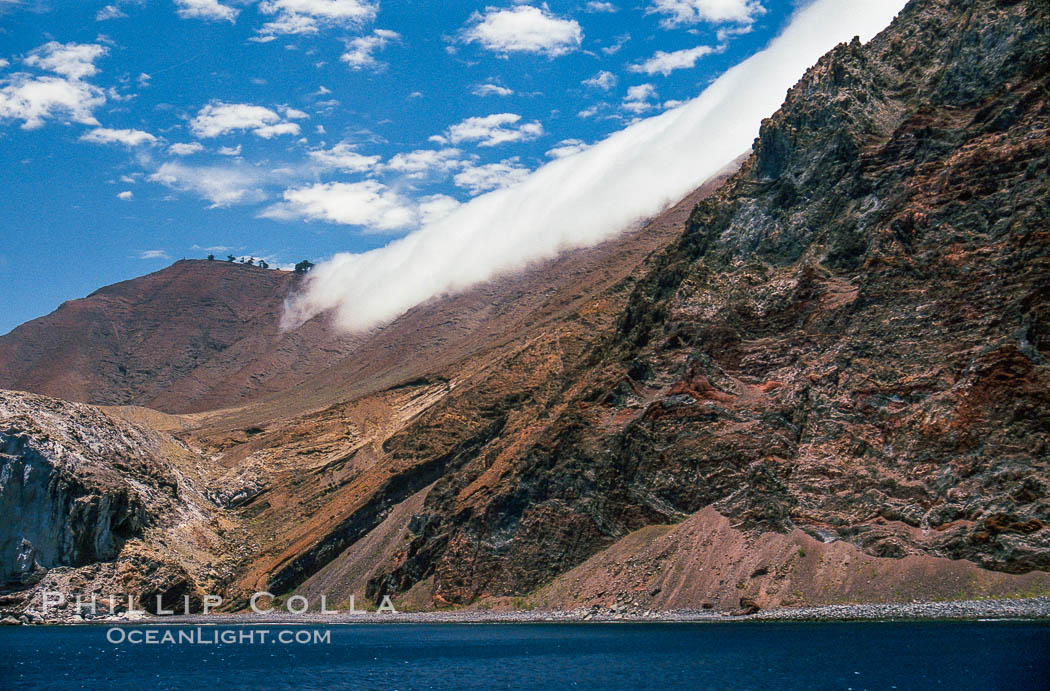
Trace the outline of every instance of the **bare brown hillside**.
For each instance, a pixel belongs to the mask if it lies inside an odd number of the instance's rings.
[[[313,323],[297,334],[280,334],[277,329],[285,298],[297,283],[295,274],[228,262],[183,260],[152,274],[102,288],[86,298],[69,301],[50,314],[20,326],[0,338],[0,380],[7,389],[24,390],[70,400],[100,404],[142,405],[174,413],[237,403],[259,391],[289,386],[295,364],[303,370],[329,362],[334,348],[314,348],[320,340],[339,347],[344,339]]]
[[[527,599],[535,604],[737,608],[741,597],[764,605],[1045,594],[1050,590],[1050,300],[1048,44],[1050,13],[1045,2],[915,0],[871,42],[840,44],[803,75],[778,112],[764,122],[752,153],[729,179],[713,181],[658,218],[600,246],[571,253],[466,292],[433,300],[376,331],[351,338],[331,333],[320,319],[293,335],[248,333],[222,351],[243,355],[185,364],[197,341],[165,344],[174,374],[145,397],[118,400],[150,404],[174,393],[193,402],[181,416],[128,405],[104,410],[180,448],[187,483],[225,523],[211,555],[184,560],[188,574],[208,562],[190,589],[219,581],[236,608],[254,591],[393,598],[405,606],[438,607]],[[15,399],[0,424],[4,453],[20,462],[46,455],[47,409],[83,417],[85,409]],[[82,360],[66,355],[54,372],[70,381],[109,362],[88,347]],[[275,324],[277,288],[260,286],[271,306],[259,313]],[[52,342],[75,343],[68,327],[55,327]],[[138,313],[108,323],[150,323]],[[101,333],[98,343],[128,343]]]

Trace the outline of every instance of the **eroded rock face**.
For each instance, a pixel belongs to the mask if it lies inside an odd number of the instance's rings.
[[[901,558],[914,553],[974,561],[985,568],[1017,573],[1050,568],[1050,267],[1047,69],[1050,13],[1045,2],[916,0],[874,41],[839,46],[808,71],[777,114],[764,123],[753,157],[719,194],[698,204],[681,238],[660,255],[636,288],[614,334],[542,383],[514,392],[482,386],[444,403],[512,416],[506,432],[433,488],[399,568],[372,581],[371,593],[400,592],[431,578],[438,601],[465,602],[480,596],[529,592],[626,533],[650,524],[675,522],[710,505],[740,528],[757,532],[802,530],[823,541],[846,540],[873,556]],[[444,429],[445,406],[405,433],[405,450]]]
[[[96,561],[113,559],[126,539],[139,533],[146,515],[138,497],[123,487],[105,488],[86,486],[72,473],[56,468],[34,448],[26,437],[4,438],[5,447],[0,459],[0,510],[6,519],[0,538],[0,578],[5,582],[24,582],[40,570],[62,565],[81,565]]]
[[[158,505],[170,502],[177,497],[175,477],[157,463],[158,442],[143,430],[114,419],[93,408],[42,397],[0,392],[0,514],[5,518],[0,526],[0,579],[4,582],[25,582],[43,570],[59,566],[77,566],[114,559],[128,539],[141,536],[143,529],[156,518]]]
[[[161,433],[124,420],[92,406],[23,393],[0,391],[0,548],[0,585],[6,592],[0,603],[0,612],[52,620],[76,615],[71,600],[52,612],[43,612],[42,591],[58,591],[71,599],[76,596],[105,598],[132,595],[148,611],[156,611],[158,595],[163,606],[182,605],[185,595],[199,603],[202,589],[222,579],[216,568],[234,552],[230,541],[224,541],[219,508],[206,500],[196,485],[200,482],[183,470],[196,468],[197,457]]]

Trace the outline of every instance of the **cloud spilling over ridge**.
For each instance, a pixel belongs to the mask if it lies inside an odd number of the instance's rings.
[[[589,246],[611,237],[682,198],[751,146],[763,119],[777,110],[787,91],[812,64],[835,45],[858,35],[865,41],[884,28],[904,5],[906,0],[818,0],[798,13],[784,32],[763,51],[727,71],[695,99],[675,109],[638,122],[579,153],[549,162],[516,184],[479,196],[443,217],[382,248],[359,254],[341,253],[314,268],[303,291],[286,304],[283,326],[289,329],[320,313],[331,309],[336,324],[354,332],[377,326],[436,296],[461,290],[575,247]]]

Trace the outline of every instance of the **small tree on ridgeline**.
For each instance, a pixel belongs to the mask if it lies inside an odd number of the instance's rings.
[[[308,260],[302,260],[296,264],[294,269],[295,273],[300,274],[305,274],[309,272],[314,268],[314,264]]]
[[[210,261],[214,261],[215,259],[215,255],[211,254],[210,253],[207,257],[207,260]]]

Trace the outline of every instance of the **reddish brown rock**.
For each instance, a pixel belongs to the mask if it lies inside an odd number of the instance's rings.
[[[785,604],[1045,593],[1050,559],[1050,212],[1047,208],[1050,131],[1046,60],[1050,22],[1046,2],[913,0],[892,25],[868,44],[841,44],[808,71],[760,133],[753,154],[723,187],[709,186],[653,222],[623,237],[417,308],[374,334],[342,340],[319,321],[297,336],[245,336],[203,365],[185,359],[186,344],[169,343],[170,383],[123,400],[151,403],[182,395],[195,415],[167,416],[139,408],[111,412],[164,431],[194,462],[207,498],[238,545],[215,539],[216,579],[239,606],[253,590],[316,592],[345,577],[340,596],[392,594],[402,602],[435,607],[531,594],[563,607],[578,603],[741,608],[741,597],[762,608]],[[89,357],[55,371],[71,381],[107,361]],[[169,592],[180,592],[181,572],[169,570]],[[125,315],[109,324],[140,324],[141,316]]]

